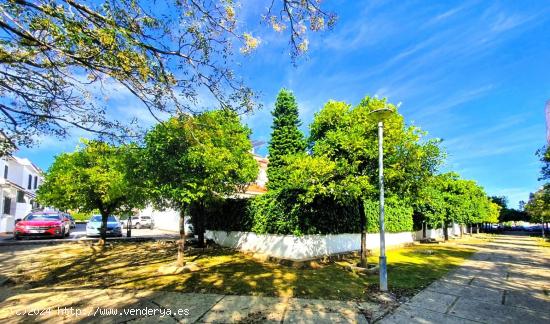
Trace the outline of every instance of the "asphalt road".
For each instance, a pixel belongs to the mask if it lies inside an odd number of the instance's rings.
[[[157,229],[132,229],[131,234],[132,237],[141,238],[158,238],[162,239],[164,238],[169,239],[178,237],[178,233],[174,232]],[[56,238],[44,239],[38,239],[40,238],[32,239],[27,239],[19,241],[15,241],[16,242],[43,241],[42,240],[68,241],[86,239],[86,224],[82,223],[77,223],[75,228],[71,229],[70,235],[68,237],[61,239]],[[14,241],[12,235],[11,234],[4,237],[0,237],[0,242],[5,241]],[[126,236],[126,230],[124,227],[123,231],[123,235]]]
[[[148,237],[169,236],[177,236],[177,233],[156,229],[131,229],[131,237]],[[86,224],[76,224],[76,228],[72,229],[68,238],[65,239],[78,239],[86,237]],[[123,236],[126,236],[126,228],[123,228],[122,233],[123,231]]]

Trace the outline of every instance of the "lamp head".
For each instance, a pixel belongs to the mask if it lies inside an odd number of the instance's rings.
[[[387,118],[392,114],[396,112],[394,110],[387,107],[385,107],[383,108],[374,110],[369,112],[369,115],[372,114],[376,115],[379,120],[383,120]]]

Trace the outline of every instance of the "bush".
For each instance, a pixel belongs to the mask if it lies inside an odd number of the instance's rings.
[[[295,193],[286,191],[287,192],[270,192],[262,196],[255,198],[250,210],[253,214],[254,225],[252,229],[255,233],[290,234],[298,235],[311,234],[327,234],[348,233],[358,231],[359,216],[357,207],[343,205],[337,202],[334,198],[319,196],[314,199],[312,203],[304,204],[296,200],[297,195]]]
[[[251,199],[216,199],[208,203],[204,210],[204,219],[205,229],[213,230],[234,231],[251,231],[253,222],[252,221],[251,214],[248,210]],[[199,209],[197,205],[191,205],[189,212],[195,228],[198,228],[196,222],[198,218]]]
[[[209,203],[205,210],[205,228],[211,230],[234,231],[250,231],[260,234],[291,234],[295,235],[355,233],[360,232],[359,211],[356,205],[342,204],[332,197],[318,196],[311,203],[305,204],[297,200],[297,193],[289,191],[271,191],[263,195],[248,199],[220,199]],[[411,207],[394,198],[388,198],[386,206],[386,232],[393,232],[411,231],[413,224]],[[367,232],[378,232],[378,222],[379,208],[378,201],[369,201],[365,202],[365,212],[367,219]],[[191,216],[195,219],[197,212],[196,207],[190,209]]]
[[[94,213],[90,213],[78,212],[74,211],[76,212],[70,212],[69,214],[76,220],[81,221],[85,221],[89,220]],[[99,212],[95,213],[98,214]]]
[[[401,200],[396,197],[389,197],[385,199],[385,231],[391,233],[404,232],[413,230],[413,208]],[[365,203],[365,212],[367,220],[367,231],[372,233],[375,232],[379,232],[379,202],[374,200],[367,200]]]

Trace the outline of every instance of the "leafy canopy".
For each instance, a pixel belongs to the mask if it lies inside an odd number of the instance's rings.
[[[251,153],[252,146],[249,137],[250,131],[247,127],[242,125],[237,114],[227,110],[215,110],[201,113],[195,116],[187,115],[172,118],[165,122],[159,124],[147,134],[145,139],[146,145],[143,151],[141,160],[142,168],[140,174],[135,177],[144,177],[145,186],[149,192],[149,196],[156,205],[162,208],[167,203],[172,204],[179,208],[186,206],[194,202],[232,194],[240,190],[244,190],[249,183],[255,180],[258,172],[258,166]]]
[[[357,106],[353,107],[343,102],[329,101],[322,110],[315,114],[314,120],[310,127],[310,144],[313,152],[313,156],[326,158],[336,164],[339,176],[339,182],[343,185],[338,190],[352,198],[363,197],[375,198],[378,193],[378,136],[377,131],[379,116],[370,112],[386,107],[395,111],[384,119],[384,174],[387,196],[393,195],[411,201],[417,194],[423,181],[437,170],[438,166],[442,163],[442,155],[438,145],[439,140],[423,140],[424,133],[417,127],[405,125],[403,116],[398,113],[396,107],[385,100],[366,96]]]
[[[525,207],[525,210],[528,214],[532,222],[541,223],[546,222],[550,222],[550,184],[546,184],[540,189],[536,192],[531,194],[528,202]]]
[[[93,141],[83,141],[82,146],[72,153],[64,153],[56,157],[54,162],[47,171],[44,182],[37,191],[37,199],[42,205],[55,207],[62,210],[72,209],[82,212],[93,212],[98,209],[102,214],[120,213],[143,206],[143,190],[141,186],[134,186],[127,176],[127,161],[137,148],[129,146],[115,147],[103,142]]]
[[[18,145],[32,145],[36,135],[49,134],[66,137],[71,126],[94,132],[104,138],[126,139],[135,135],[136,126],[112,119],[105,104],[103,89],[119,86],[140,100],[154,116],[161,112],[174,115],[195,110],[199,94],[208,94],[226,109],[249,110],[257,106],[254,92],[234,73],[236,48],[245,55],[252,52],[262,41],[250,32],[239,6],[232,0],[198,1],[186,0],[117,0],[19,0],[0,3],[0,94],[5,100],[0,101],[1,147],[8,150]],[[336,19],[333,13],[325,11],[319,0],[292,1],[288,0],[271,1],[263,17],[273,30],[287,35],[293,59],[308,50],[308,32],[316,32],[332,27]]]

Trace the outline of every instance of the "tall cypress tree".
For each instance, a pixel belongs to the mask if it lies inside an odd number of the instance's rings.
[[[282,88],[277,97],[275,108],[272,112],[273,120],[271,139],[268,147],[269,151],[268,184],[268,189],[275,189],[280,186],[285,177],[281,170],[284,165],[284,157],[290,155],[306,151],[306,142],[303,133],[298,129],[301,124],[299,118],[298,107],[293,94],[289,91]]]

